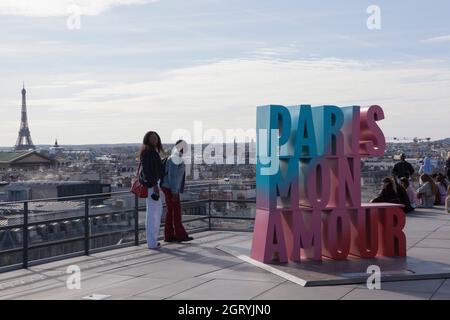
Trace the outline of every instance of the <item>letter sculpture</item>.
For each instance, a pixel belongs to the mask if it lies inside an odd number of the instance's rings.
[[[403,229],[405,225],[405,215],[400,205],[386,203],[370,204],[361,204],[361,158],[366,157],[375,157],[384,155],[385,145],[385,138],[377,123],[385,118],[381,106],[374,105],[367,107],[354,106],[348,107],[327,106],[313,107],[306,105],[286,107],[278,105],[257,107],[257,149],[256,186],[257,190],[256,215],[251,254],[252,258],[265,263],[285,263],[289,261],[300,262],[304,259],[322,260],[323,256],[337,260],[346,259],[349,254],[363,258],[372,258],[378,255],[390,257],[406,256],[406,239]]]

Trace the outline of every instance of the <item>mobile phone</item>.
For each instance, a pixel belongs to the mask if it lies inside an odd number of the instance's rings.
[[[160,195],[155,193],[154,192],[151,196],[152,199],[156,201],[158,201],[160,197]]]

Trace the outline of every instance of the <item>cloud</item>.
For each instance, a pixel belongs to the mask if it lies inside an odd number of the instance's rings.
[[[2,0],[0,3],[0,15],[15,15],[40,17],[57,16],[66,16],[74,13],[74,11],[78,12],[82,15],[89,15],[94,16],[100,14],[114,6],[131,5],[143,4],[157,2],[160,0],[32,0]]]
[[[337,36],[336,34],[337,39],[342,40],[350,44],[356,45],[358,47],[373,48],[377,48],[378,46],[375,41],[371,42],[366,40],[362,40],[356,37],[349,35],[342,34],[338,34]]]
[[[240,128],[245,129],[256,128],[256,106],[270,104],[292,105],[305,103],[314,105],[333,104],[340,106],[379,104],[385,109],[386,119],[381,124],[387,136],[411,136],[439,138],[450,137],[448,126],[448,105],[450,101],[450,66],[448,62],[424,60],[399,63],[388,63],[381,61],[366,62],[362,61],[326,58],[289,60],[273,59],[230,59],[177,69],[148,76],[148,70],[142,70],[147,76],[140,74],[95,74],[59,75],[57,79],[53,77],[36,79],[30,82],[40,86],[29,86],[29,116],[33,139],[40,143],[51,142],[55,135],[61,138],[61,143],[72,144],[138,141],[145,130],[154,129],[160,132],[165,141],[169,140],[174,130],[182,128],[192,131],[194,121],[202,121],[205,130],[211,128],[222,130]],[[17,123],[7,130],[3,130],[4,135],[0,140],[2,146],[15,139],[20,113],[20,93],[18,88],[14,104],[3,100],[0,104],[6,106],[16,105],[15,109],[5,109],[5,121],[17,119]],[[65,81],[68,85],[60,93],[50,87],[64,85]]]
[[[278,58],[291,56],[295,54],[297,54],[304,48],[301,44],[297,42],[293,42],[288,45],[284,46],[266,47],[261,47],[254,50],[250,53],[256,57],[273,58]]]
[[[420,41],[423,43],[439,43],[450,42],[450,35],[443,35],[445,36],[440,36],[434,37]]]

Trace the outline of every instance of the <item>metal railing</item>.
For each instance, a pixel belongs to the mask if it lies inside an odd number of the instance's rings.
[[[133,195],[128,191],[120,191],[118,192],[113,192],[65,197],[18,201],[12,202],[0,202],[0,206],[16,205],[23,205],[22,213],[23,223],[0,226],[0,231],[4,230],[21,229],[22,233],[22,246],[12,248],[4,250],[0,250],[0,255],[15,254],[22,252],[22,263],[4,266],[0,266],[0,272],[23,268],[27,268],[32,265],[36,265],[52,261],[104,251],[132,245],[138,246],[147,240],[140,240],[140,232],[145,230],[145,227],[140,225],[139,217],[139,213],[145,210],[145,205],[140,205],[138,197]],[[207,184],[203,185],[197,185],[187,186],[187,190],[202,187],[207,187],[207,197],[198,200],[188,201],[183,201],[182,206],[191,206],[197,204],[202,205],[207,205],[207,214],[195,218],[182,220],[184,224],[199,221],[203,221],[207,220],[207,227],[196,230],[191,230],[190,233],[208,230],[214,230],[212,223],[214,219],[253,221],[255,217],[239,216],[233,216],[212,214],[212,207],[213,203],[226,203],[255,204],[255,199],[245,200],[237,200],[216,198],[212,196],[213,188],[213,184]],[[30,243],[29,231],[31,226],[48,225],[54,223],[74,221],[82,219],[84,232],[82,236],[70,237],[66,239],[52,240],[34,244]],[[30,221],[30,204],[42,202],[53,202],[55,201],[80,201],[84,202],[84,213],[80,215],[50,219]],[[94,219],[117,214],[133,214],[133,218],[134,222],[131,228],[92,234],[91,229],[92,223]],[[126,195],[134,197],[134,204],[133,208],[117,211],[111,211],[96,213],[91,211],[90,201],[94,199],[110,199],[115,196],[121,195]],[[71,243],[81,241],[84,243],[84,251],[67,254],[51,256],[43,259],[30,260],[29,254],[30,250]],[[101,237],[123,234],[126,233],[133,233],[133,241],[118,245],[105,246],[98,248],[91,248],[91,240]],[[161,227],[165,224],[163,221]]]

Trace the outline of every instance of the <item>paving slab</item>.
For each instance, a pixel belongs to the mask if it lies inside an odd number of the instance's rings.
[[[170,299],[178,299],[195,300],[199,299],[204,300],[215,300],[219,299],[228,300],[249,300],[278,285],[276,282],[254,281],[231,280],[215,279],[193,288],[184,292],[171,297]]]
[[[432,299],[435,300],[450,300],[450,280],[446,280],[437,290],[433,296]]]
[[[202,275],[201,278],[214,279],[246,280],[262,281],[282,283],[286,281],[285,279],[276,275],[259,268],[251,265],[247,263],[242,262],[240,264]]]
[[[427,238],[423,240],[422,240],[415,245],[414,247],[421,248],[435,248],[450,249],[450,239],[439,239],[431,238]]]
[[[407,281],[387,282],[381,283],[381,289],[386,291],[399,292],[412,292],[427,293],[431,295],[437,291],[441,287],[445,280],[441,279],[434,279],[432,280],[427,280]],[[358,285],[356,289],[367,289],[367,285]]]
[[[318,300],[316,299],[325,300],[336,300],[340,299],[353,290],[356,287],[353,285],[345,285],[329,287],[305,287],[286,281],[280,285],[273,288],[254,298],[256,300]]]
[[[383,290],[355,289],[342,298],[342,300],[426,300],[431,298],[431,294],[422,292],[395,292]]]
[[[68,289],[66,283],[66,278],[61,277],[56,279],[56,282],[48,286],[41,286],[37,288],[28,287],[28,289],[9,296],[8,299],[44,300],[56,300],[79,299],[90,294],[94,293],[103,287],[110,285],[114,283],[124,281],[130,279],[130,277],[98,274],[85,277],[81,276],[81,289]]]
[[[155,289],[151,289],[140,293],[136,295],[137,298],[141,298],[158,299],[158,298],[165,299],[172,297],[194,288],[210,281],[213,279],[196,278],[190,278],[182,280],[177,281],[170,284],[159,287]]]
[[[128,299],[140,293],[153,289],[161,287],[165,285],[171,284],[177,280],[165,279],[137,278],[133,278],[128,280],[117,282],[114,284],[103,287],[96,289],[95,293],[111,296],[106,299],[109,300],[119,300]]]

